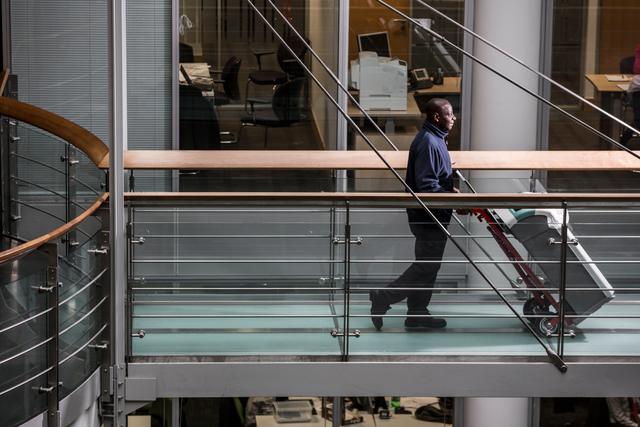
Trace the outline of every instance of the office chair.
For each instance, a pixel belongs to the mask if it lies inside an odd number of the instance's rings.
[[[307,52],[307,48],[303,42],[296,36],[290,36],[285,39],[285,43],[280,44],[277,51],[277,61],[282,71],[276,70],[262,70],[261,58],[266,55],[274,54],[276,52],[268,51],[253,52],[256,58],[258,65],[258,69],[250,73],[247,80],[245,93],[248,98],[249,94],[249,84],[277,86],[284,83],[291,78],[304,77],[304,70],[295,58],[286,47],[287,44],[294,51],[297,58],[303,59]],[[305,38],[306,43],[310,42]]]
[[[215,92],[214,102],[216,106],[225,105],[229,104],[240,99],[240,92],[238,82],[238,76],[242,61],[237,56],[232,56],[226,62],[222,70],[210,70],[210,73],[216,84],[221,85],[216,87]],[[215,75],[220,75],[219,79],[214,78]]]
[[[635,60],[635,56],[624,57],[620,62],[619,67],[619,72],[622,74],[633,74],[634,64]]]
[[[214,105],[217,106],[227,105],[234,101],[240,100],[240,92],[238,82],[238,76],[242,61],[237,56],[232,56],[227,61],[221,71],[210,69],[208,74],[213,78],[214,86]],[[237,143],[237,138],[235,133],[230,131],[221,131],[220,134],[227,137],[220,143]],[[214,78],[219,75],[219,79]]]
[[[203,96],[201,89],[194,86],[180,84],[179,89],[179,145],[181,150],[207,150],[220,149],[220,132],[217,114],[213,104]]]
[[[299,122],[305,118],[302,112],[302,93],[306,82],[305,78],[300,77],[286,82],[276,87],[273,93],[270,110],[255,111],[255,104],[261,103],[265,103],[263,100],[248,98],[247,102],[251,105],[251,109],[248,115],[241,118],[242,127],[249,126],[261,126],[265,127],[264,140],[264,147],[267,148],[268,128],[288,127]]]
[[[179,45],[179,62],[182,63],[193,63],[194,61],[194,53],[193,48],[192,46],[185,43],[180,42]]]

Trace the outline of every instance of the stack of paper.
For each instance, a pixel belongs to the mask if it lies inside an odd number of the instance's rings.
[[[618,74],[612,75],[606,74],[607,81],[612,82],[623,82],[630,81],[632,77],[632,76],[622,74]]]

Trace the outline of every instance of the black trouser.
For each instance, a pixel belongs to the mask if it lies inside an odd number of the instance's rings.
[[[425,313],[432,295],[432,289],[408,290],[399,289],[395,290],[389,288],[433,288],[441,263],[447,240],[447,235],[433,220],[428,219],[421,222],[415,222],[410,220],[409,225],[412,233],[415,237],[415,261],[434,261],[432,262],[413,262],[401,275],[378,294],[381,299],[388,304],[393,304],[407,299],[408,314],[418,314]],[[434,211],[444,226],[448,226],[451,211],[445,210]]]
[[[634,92],[630,95],[632,96],[632,100],[631,104],[633,109],[634,115],[632,126],[636,129],[640,130],[640,92]],[[625,128],[622,134],[620,141],[625,146],[632,137],[634,133],[629,129]]]

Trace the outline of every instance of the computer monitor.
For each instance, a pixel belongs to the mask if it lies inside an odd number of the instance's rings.
[[[391,57],[390,50],[389,36],[387,32],[377,32],[373,33],[359,34],[358,37],[358,45],[359,51],[371,51],[375,52],[380,57]]]

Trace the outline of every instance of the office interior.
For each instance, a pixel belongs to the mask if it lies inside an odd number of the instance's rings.
[[[478,41],[429,7],[484,35],[498,0],[390,0],[386,2],[466,51],[485,56],[508,76],[538,95],[520,105],[512,83],[480,74],[478,66],[458,49],[419,29],[405,17],[372,0],[291,0],[250,2],[217,0],[123,1],[126,71],[125,139],[129,150],[202,150],[264,152],[278,150],[371,151],[367,138],[377,150],[407,150],[424,120],[424,104],[433,96],[450,100],[458,120],[449,137],[449,150],[526,149],[543,151],[590,150],[607,153],[621,148],[590,132],[542,100],[555,104],[617,141],[622,128],[582,100],[483,50]],[[310,289],[261,292],[258,288],[276,283],[295,288],[302,276],[317,286],[339,286],[346,273],[345,252],[335,248],[347,223],[371,245],[354,246],[352,323],[363,335],[350,341],[353,358],[377,356],[396,362],[416,358],[508,355],[524,359],[541,356],[537,342],[523,335],[519,322],[483,291],[457,298],[463,288],[479,285],[461,253],[449,246],[435,297],[435,311],[452,317],[450,330],[423,334],[404,334],[401,304],[391,309],[385,332],[373,335],[367,291],[400,274],[414,247],[402,205],[329,209],[324,206],[290,205],[291,213],[278,204],[232,206],[216,202],[181,206],[129,205],[126,211],[137,243],[130,243],[127,276],[132,306],[126,355],[130,362],[177,360],[188,365],[203,358],[221,364],[229,356],[249,362],[268,358],[341,359],[346,342],[324,332],[345,327],[331,317],[344,308],[345,291],[331,289],[331,304],[323,305],[326,295]],[[107,144],[123,140],[113,125],[112,89],[113,83],[111,4],[97,0],[70,2],[8,1],[3,2],[3,62],[11,67],[11,95],[79,123]],[[633,113],[622,89],[631,73],[623,67],[640,41],[640,5],[624,0],[540,0],[526,30],[537,29],[533,39],[501,38],[495,42],[524,49],[508,51],[585,99],[628,123]],[[600,328],[596,317],[590,321],[597,333],[571,341],[567,352],[597,359],[608,345],[623,362],[637,358],[636,277],[636,210],[629,208],[606,217],[609,222],[593,234],[600,210],[571,212],[577,236],[614,286],[630,288],[618,298],[619,306],[605,305],[602,316],[621,315]],[[261,169],[180,170],[128,169],[123,182],[127,191],[218,192],[401,192],[403,188],[388,171],[283,170]],[[637,192],[637,171],[581,171],[469,173],[471,184],[485,192]],[[131,413],[130,425],[246,425],[247,395],[233,398],[217,389],[215,397],[194,396],[160,397]],[[503,408],[517,408],[515,419],[527,426],[606,425],[608,413],[604,395],[575,397],[558,390],[554,396],[513,396],[520,402],[502,401]],[[379,57],[363,57],[399,72],[403,91],[383,94],[401,107],[387,100],[361,112],[323,68],[325,64],[355,99],[363,101],[362,77],[354,79],[354,61],[362,61],[363,43]],[[65,148],[50,149],[50,135],[27,126],[19,136],[32,144],[17,151],[26,179],[64,195],[69,190],[45,168],[51,158],[68,158]],[[453,415],[432,424],[475,427],[464,390],[451,398]],[[49,230],[47,215],[24,208],[19,228],[22,237],[35,238]],[[80,179],[96,193],[107,185],[104,174],[82,157]],[[199,288],[212,273],[237,279],[231,289],[202,294],[180,286]],[[29,421],[29,409],[44,409],[41,399],[25,410],[4,395],[3,404],[16,426]],[[368,425],[391,424],[413,414],[396,414],[389,394],[390,422],[364,408],[356,411]],[[318,410],[327,403],[353,405],[353,400],[323,395],[310,398]],[[410,398],[400,393],[411,413],[437,396]],[[342,424],[319,413],[312,421],[324,426]],[[609,342],[605,331],[623,331],[621,342]],[[527,9],[532,3],[524,0],[498,5]],[[618,247],[606,240],[606,235],[626,234]],[[94,353],[76,374],[79,379],[96,360]],[[469,218],[451,228],[454,235],[462,235]],[[76,200],[73,211],[90,205],[91,197]],[[468,227],[483,239],[492,238],[484,228]],[[477,301],[484,303],[482,316],[468,309]],[[293,58],[278,35],[298,53],[302,64]],[[95,245],[95,223],[84,232]],[[522,306],[522,295],[514,291],[509,300]],[[265,413],[260,421],[273,426],[273,414]],[[305,38],[313,53],[298,41],[296,32]],[[640,138],[634,136],[628,146],[636,151]],[[478,420],[495,408],[488,403]],[[500,268],[492,267],[492,277],[500,275]],[[35,197],[20,187],[20,196]],[[228,256],[232,261],[215,271]],[[173,262],[184,255],[189,262]],[[102,301],[94,294],[87,301]]]
[[[222,94],[221,99],[188,106],[188,96],[178,109],[182,127],[190,127],[186,123],[199,107],[215,111],[205,114],[214,124],[201,124],[208,137],[192,139],[194,131],[185,131],[177,147],[190,147],[199,143],[204,148],[228,150],[258,149],[369,150],[368,146],[355,128],[361,128],[379,150],[394,149],[378,132],[382,129],[397,148],[407,149],[424,119],[424,104],[433,96],[445,97],[453,103],[458,122],[449,138],[450,150],[468,149],[473,146],[471,106],[463,97],[472,97],[473,64],[457,49],[439,41],[396,12],[368,1],[350,1],[348,11],[348,33],[341,37],[338,31],[341,19],[339,2],[282,2],[282,18],[265,2],[259,3],[256,12],[242,1],[233,5],[215,0],[180,1],[179,33],[180,64],[194,62],[205,67],[193,72],[205,99],[215,93]],[[638,38],[634,6],[627,3],[577,1],[556,1],[545,10],[539,23],[543,37],[538,40],[542,49],[537,62],[526,64],[545,72],[560,84],[628,122],[632,113],[621,97],[622,90],[608,92],[584,76],[603,74],[619,74],[622,59],[633,55]],[[427,74],[429,83],[441,72],[444,81],[429,88],[417,89],[410,84],[406,92],[407,106],[391,107],[370,105],[368,113],[374,116],[378,129],[373,126],[355,106],[348,102],[345,111],[352,119],[350,123],[323,91],[335,98],[341,91],[324,68],[339,76],[339,55],[348,55],[349,63],[341,76],[349,80],[348,87],[356,98],[351,61],[357,60],[361,36],[379,44],[380,53],[405,62],[408,82],[414,69]],[[541,100],[536,100],[535,149],[564,150],[587,149],[617,149],[548,106]],[[457,46],[471,52],[474,41],[446,17],[472,28],[474,20],[469,1],[428,2],[445,18],[417,1],[389,2],[392,6],[436,32]],[[529,80],[540,97],[563,108],[617,140],[622,129],[588,105],[555,86]],[[295,62],[275,35],[274,30],[290,41],[297,38],[283,22],[283,17],[308,40],[318,59],[298,43],[293,46],[310,71],[316,75],[317,83]],[[634,188],[628,174],[594,173],[581,182],[604,188]],[[254,122],[277,114],[269,106],[286,96],[289,101],[291,117],[262,125]],[[562,173],[552,173],[546,186],[566,189],[578,183]],[[294,178],[324,191],[329,177],[319,175]],[[302,79],[300,83],[288,83],[294,90],[275,91],[274,76],[291,80]],[[374,174],[379,180],[374,184],[397,188],[388,174]],[[491,90],[500,92],[512,90],[513,84],[501,79]],[[224,83],[218,83],[225,68],[235,60],[237,66]],[[528,75],[529,71],[505,65],[508,76]],[[240,188],[246,188],[251,178],[237,178]],[[291,174],[283,173],[279,183],[293,181]],[[189,182],[185,182],[185,192],[194,188]],[[186,83],[180,71],[181,90]],[[198,75],[205,76],[206,82],[198,81]]]

